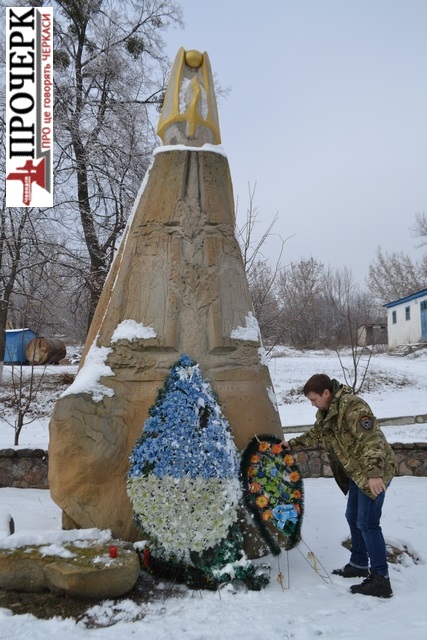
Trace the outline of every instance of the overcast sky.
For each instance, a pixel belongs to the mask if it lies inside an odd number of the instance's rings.
[[[386,252],[404,251],[418,261],[422,254],[411,231],[417,213],[427,212],[427,0],[270,0],[264,3],[253,0],[179,0],[184,12],[185,29],[172,31],[165,35],[169,57],[173,60],[180,47],[208,52],[213,71],[221,85],[232,88],[227,98],[218,100],[222,143],[229,160],[235,195],[239,200],[239,219],[241,223],[248,204],[248,184],[255,186],[261,233],[278,212],[279,220],[273,230],[286,240],[284,263],[312,257],[335,268],[350,267],[356,281],[362,284],[379,245]],[[267,245],[273,258],[277,255],[279,241],[272,239]]]

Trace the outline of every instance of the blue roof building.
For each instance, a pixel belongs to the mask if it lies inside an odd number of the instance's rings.
[[[384,305],[387,311],[388,345],[389,349],[394,349],[398,346],[416,344],[423,342],[427,342],[427,288],[402,298],[388,303]]]

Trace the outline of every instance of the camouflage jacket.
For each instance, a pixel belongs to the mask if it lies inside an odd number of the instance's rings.
[[[289,446],[293,449],[322,446],[327,453],[333,474],[337,483],[346,495],[348,488],[348,479],[353,480],[362,491],[372,498],[375,498],[369,489],[368,479],[374,477],[381,477],[386,485],[390,482],[395,472],[395,463],[394,454],[368,404],[361,398],[353,394],[350,388],[333,380],[333,398],[328,411],[317,410],[315,425],[306,433],[300,436],[289,440]]]

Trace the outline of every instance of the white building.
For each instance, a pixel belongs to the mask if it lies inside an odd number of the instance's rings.
[[[388,345],[389,349],[394,349],[400,345],[405,345],[416,344],[422,342],[427,342],[427,288],[406,297],[391,302],[384,305],[387,311]]]
[[[365,323],[357,327],[357,346],[382,345],[388,344],[387,331],[387,324],[378,322],[376,323]]]

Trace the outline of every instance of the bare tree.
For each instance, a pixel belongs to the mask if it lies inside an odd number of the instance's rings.
[[[281,325],[279,335],[286,343],[297,348],[311,348],[318,347],[321,342],[324,331],[322,318],[324,307],[323,283],[325,270],[324,265],[312,258],[291,265],[281,272],[278,281],[277,293],[282,313],[280,321]]]
[[[328,302],[334,318],[335,330],[330,333],[330,345],[336,352],[343,374],[345,383],[352,388],[354,394],[360,392],[365,383],[373,352],[373,348],[367,350],[364,345],[359,345],[359,337],[358,330],[361,325],[366,325],[377,319],[378,308],[369,294],[360,292],[359,288],[354,282],[351,271],[345,268],[341,271],[330,272],[329,276],[325,281]],[[349,347],[350,349],[350,367],[345,362],[345,357]]]
[[[55,140],[58,151],[56,178],[56,216],[74,242],[82,266],[80,248],[83,242],[87,252],[84,277],[90,296],[89,320],[93,314],[119,239],[124,229],[127,216],[150,160],[155,138],[148,110],[151,105],[157,106],[162,100],[168,62],[163,52],[162,31],[174,25],[181,25],[181,8],[171,0],[124,0],[119,3],[109,0],[56,0],[54,63],[55,113]]]
[[[3,422],[11,427],[13,431],[13,445],[18,445],[23,428],[31,424],[34,420],[49,417],[54,404],[64,389],[72,382],[74,376],[63,372],[59,367],[56,375],[46,375],[47,365],[38,365],[30,364],[26,361],[10,363],[6,366],[0,402],[1,417]],[[27,351],[30,361],[31,357],[27,346]]]
[[[378,248],[376,260],[370,265],[368,278],[367,280],[369,289],[373,295],[377,297],[380,302],[385,303],[404,297],[422,289],[427,286],[427,261],[425,260],[419,264],[415,262],[408,256],[402,252],[396,252],[389,254],[383,253],[380,247]]]
[[[5,352],[5,332],[13,298],[20,279],[29,266],[34,267],[37,260],[37,251],[35,247],[35,239],[32,233],[32,216],[35,210],[28,208],[5,208],[5,193],[3,189],[2,198],[3,202],[0,212],[0,362],[3,363]]]
[[[71,271],[64,264],[63,249],[58,240],[48,239],[38,228],[37,260],[32,261],[31,268],[24,268],[17,280],[8,315],[9,324],[15,327],[22,327],[25,323],[40,335],[66,334],[68,338],[84,339],[86,331],[87,304],[83,317],[76,316],[72,302],[79,283],[72,275]]]
[[[422,247],[427,245],[427,217],[425,213],[415,213],[415,224],[412,230],[414,237],[421,239],[417,247]]]
[[[269,259],[265,255],[266,247],[268,239],[273,235],[272,230],[278,219],[277,213],[267,227],[263,229],[260,236],[256,232],[256,227],[260,224],[258,207],[255,203],[256,183],[252,187],[248,182],[248,203],[245,220],[241,227],[237,227],[237,234],[239,241],[246,273],[250,282],[252,271],[256,265],[266,265]],[[283,248],[285,241],[281,239],[281,247],[278,258],[272,271],[272,275],[276,276],[280,270],[280,263],[283,252]],[[238,200],[236,209],[238,212]]]
[[[286,240],[278,236],[280,240],[279,254],[272,264],[268,255],[268,241],[273,235],[273,228],[279,218],[277,213],[259,236],[256,226],[260,224],[258,207],[255,203],[256,183],[252,187],[248,182],[248,204],[245,220],[241,227],[236,228],[239,241],[255,314],[259,324],[262,337],[271,345],[277,342],[277,328],[282,311],[278,303],[276,293],[278,278],[283,268],[282,259]]]
[[[18,446],[20,435],[25,424],[29,424],[36,419],[40,415],[31,415],[34,406],[38,395],[43,387],[42,383],[46,367],[36,374],[33,366],[28,367],[21,364],[13,364],[10,368],[10,381],[7,386],[9,393],[9,408],[13,410],[13,422],[11,423],[5,415],[4,420],[14,428],[14,445]]]
[[[277,333],[281,312],[276,295],[276,281],[277,277],[270,265],[267,264],[263,261],[258,261],[252,265],[249,281],[250,292],[256,318],[257,318],[263,340],[269,345],[275,344],[277,340]]]

